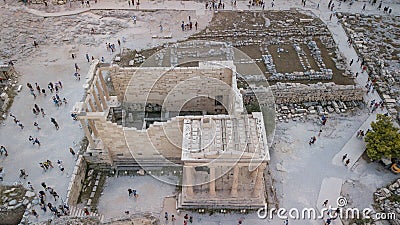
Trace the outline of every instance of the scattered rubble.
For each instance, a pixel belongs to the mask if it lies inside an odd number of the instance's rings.
[[[400,22],[400,17],[392,16],[367,15],[353,14],[340,14],[341,22],[347,34],[352,40],[354,46],[360,58],[359,63],[364,60],[366,64],[369,77],[375,83],[374,87],[385,101],[387,109],[393,117],[397,117],[399,112],[400,88],[400,64],[398,63],[400,58],[400,34],[398,31],[398,25]]]
[[[394,181],[394,182],[387,186],[379,189],[374,193],[374,198],[375,204],[378,209],[378,211],[383,212],[384,212],[389,215],[390,214],[394,214],[394,217],[392,219],[388,219],[391,225],[400,225],[400,220],[395,218],[400,218],[400,179],[398,179]]]
[[[35,192],[28,191],[20,185],[16,185],[14,186],[0,186],[0,216],[2,224],[17,224],[19,223],[24,224],[29,221],[26,219],[28,218],[30,210],[32,206],[38,203]]]

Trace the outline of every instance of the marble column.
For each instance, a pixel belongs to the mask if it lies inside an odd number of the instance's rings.
[[[108,90],[104,79],[102,73],[102,72],[99,68],[99,72],[98,75],[101,85],[102,85],[104,94],[108,102],[110,99],[110,98]]]
[[[98,80],[97,79],[95,85],[98,91],[101,101],[104,111],[105,110],[107,109],[107,105],[104,95],[102,88],[99,84]]]
[[[90,107],[92,111],[93,112],[97,112],[97,110],[93,103],[92,99],[89,97],[88,102]]]
[[[89,119],[88,118],[88,123],[92,131],[95,138],[99,137],[98,136],[98,131],[95,125],[95,122],[93,120]]]
[[[184,169],[184,173],[186,180],[185,184],[184,182],[184,187],[186,187],[186,192],[187,196],[193,196],[194,192],[193,194],[193,167],[189,166],[184,166],[183,169]]]
[[[238,195],[238,190],[237,192],[238,184],[239,168],[238,164],[237,166],[236,164],[233,169],[233,179],[231,191],[231,196],[233,197],[237,197]]]
[[[262,184],[264,172],[265,166],[265,164],[261,164],[258,168],[257,171],[258,171],[252,195],[254,197],[260,197],[263,185]]]
[[[94,85],[92,88],[92,91],[91,91],[95,101],[97,107],[97,111],[98,111],[102,112],[103,110],[103,109],[100,102],[97,94],[95,90]]]
[[[210,171],[210,177],[209,190],[209,194],[212,196],[216,196],[215,183],[215,167],[209,167]]]
[[[83,129],[84,129],[85,134],[89,142],[89,146],[90,148],[94,148],[95,146],[95,144],[90,132],[88,128],[88,126],[85,121],[85,119],[79,119]]]

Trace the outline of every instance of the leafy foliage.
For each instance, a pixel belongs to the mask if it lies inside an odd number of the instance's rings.
[[[400,138],[399,129],[393,126],[391,119],[392,118],[378,113],[376,121],[371,123],[372,130],[367,133],[365,140],[367,144],[366,148],[367,154],[372,160],[378,160],[384,157],[391,159],[392,158],[400,158]]]

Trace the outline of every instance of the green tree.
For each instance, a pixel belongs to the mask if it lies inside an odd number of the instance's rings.
[[[392,158],[400,158],[400,138],[399,129],[393,126],[391,119],[392,118],[378,113],[376,121],[371,123],[372,130],[366,134],[365,140],[367,143],[366,147],[367,155],[373,160],[379,160],[383,157]]]

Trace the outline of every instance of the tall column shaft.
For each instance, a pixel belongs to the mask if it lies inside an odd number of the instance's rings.
[[[88,128],[88,126],[85,121],[85,119],[79,119],[83,129],[84,129],[85,134],[89,142],[89,146],[90,148],[94,148],[95,146],[95,144],[90,132]]]
[[[231,191],[231,196],[236,197],[238,196],[238,190],[237,192],[238,184],[239,168],[238,164],[237,166],[236,164],[233,169],[233,179]]]
[[[92,94],[93,95],[98,111],[102,112],[103,110],[103,109],[100,102],[97,94],[93,85]]]
[[[102,105],[103,105],[103,109],[105,110],[107,109],[107,105],[104,95],[102,88],[99,84],[98,80],[96,80],[96,85],[95,85],[98,91],[101,101]]]
[[[187,196],[193,196],[193,167],[189,166],[185,166],[183,167],[184,171],[184,174],[186,178],[186,182],[184,183],[186,190]]]
[[[98,75],[101,85],[102,85],[104,94],[108,102],[110,99],[110,98],[108,90],[104,79],[102,73],[103,72],[99,69]]]
[[[97,110],[93,103],[92,99],[90,98],[89,97],[88,102],[90,107],[92,111],[93,112],[97,112]]]
[[[96,137],[97,139],[98,135],[98,131],[95,125],[95,122],[93,120],[89,119],[88,118],[88,123],[93,133],[94,137]]]
[[[258,168],[257,171],[258,171],[252,195],[254,197],[259,197],[261,195],[262,187],[263,176],[264,174],[265,164],[261,164]]]
[[[215,167],[211,167],[209,168],[210,170],[210,178],[209,189],[209,193],[211,196],[215,196],[216,195],[215,184]]]

